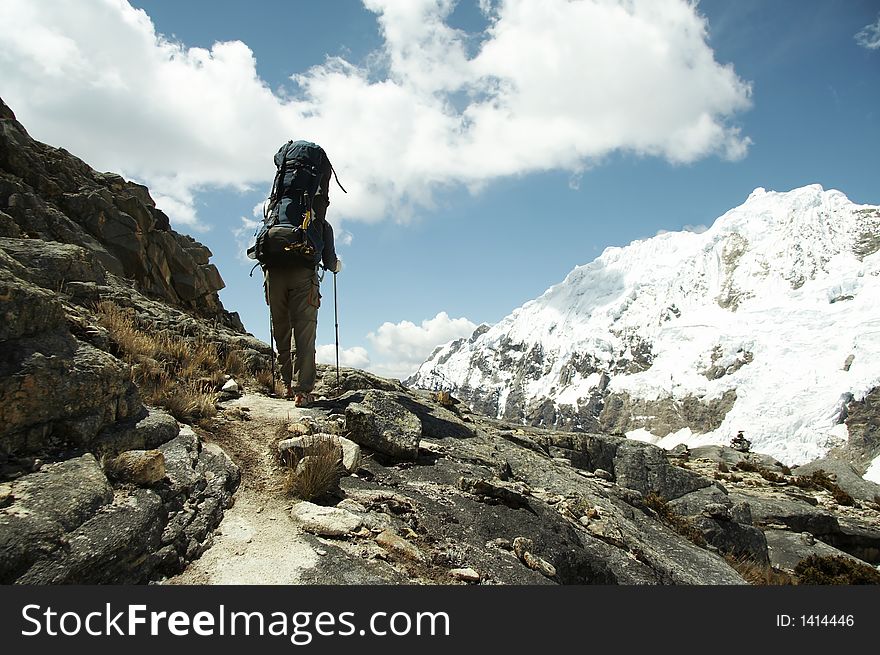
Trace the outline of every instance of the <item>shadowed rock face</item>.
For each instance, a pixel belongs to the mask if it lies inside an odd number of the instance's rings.
[[[144,406],[128,365],[115,357],[106,333],[95,316],[95,305],[102,300],[130,309],[154,331],[165,330],[181,339],[199,337],[250,352],[261,361],[268,348],[245,333],[238,316],[224,311],[216,292],[224,286],[205,246],[170,229],[167,217],[157,209],[146,188],[109,173],[99,173],[66,151],[34,141],[0,99],[0,583],[139,583],[178,569],[204,549],[207,535],[217,525],[238,481],[238,469],[223,455],[204,449],[195,434],[185,438],[173,417]],[[121,456],[113,462],[133,460],[132,450],[152,449],[148,466],[106,475],[103,457]]]
[[[128,367],[111,354],[111,346],[93,311],[100,300],[132,309],[149,329],[191,339],[197,337],[242,351],[253,362],[262,360],[269,348],[246,334],[236,314],[225,312],[216,293],[224,284],[210,261],[210,251],[190,237],[174,232],[144,187],[109,173],[99,173],[66,151],[34,141],[0,99],[0,350],[0,466],[11,456],[45,455],[88,448],[117,423],[138,419],[145,412]]]
[[[871,562],[880,536],[880,508],[846,508],[863,518],[836,510],[830,495],[821,490],[811,504],[802,499],[809,496],[791,481],[771,483],[754,472],[732,492],[709,475],[724,461],[774,467],[775,461],[719,448],[691,458],[686,449],[674,455],[652,445],[600,433],[573,433],[532,428],[480,416],[463,409],[449,411],[425,391],[389,392],[358,391],[319,404],[316,411],[346,418],[346,429],[360,422],[349,417],[352,406],[359,411],[365,397],[384,406],[386,421],[373,429],[375,433],[394,431],[399,420],[401,432],[411,432],[411,416],[418,416],[422,423],[418,455],[390,455],[383,444],[363,445],[365,457],[356,477],[343,477],[338,497],[326,501],[354,514],[364,525],[403,536],[416,555],[389,559],[399,572],[415,581],[451,583],[461,568],[469,569],[469,581],[496,584],[744,584],[724,556],[748,561],[757,566],[791,562],[804,554],[844,552]],[[424,418],[448,411],[449,425],[458,423],[468,431],[439,430]],[[818,546],[805,549],[800,532],[811,531]],[[765,530],[773,533],[775,550],[771,555]],[[356,541],[364,536],[350,534],[335,538]],[[348,558],[344,547],[337,557]]]

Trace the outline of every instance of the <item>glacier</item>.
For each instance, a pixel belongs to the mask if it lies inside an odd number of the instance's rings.
[[[482,411],[535,424],[585,430],[603,429],[664,446],[726,444],[741,430],[752,443],[752,448],[793,466],[810,461],[847,442],[846,407],[880,385],[880,206],[854,204],[842,192],[811,185],[783,193],[757,188],[743,204],[720,216],[706,232],[668,232],[621,247],[609,247],[594,261],[574,268],[565,279],[492,326],[481,325],[470,339],[460,339],[438,348],[407,382],[410,386],[449,390]]]

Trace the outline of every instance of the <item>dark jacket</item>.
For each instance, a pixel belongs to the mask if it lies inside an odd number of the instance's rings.
[[[323,230],[323,249],[321,259],[325,268],[332,271],[335,270],[338,258],[335,250],[334,235],[333,229],[329,222],[322,220],[324,225]]]

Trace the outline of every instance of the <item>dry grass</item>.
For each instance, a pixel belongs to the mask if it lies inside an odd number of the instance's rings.
[[[100,324],[108,331],[111,338],[118,350],[117,354],[127,361],[133,358],[155,358],[160,350],[159,343],[155,337],[139,329],[136,324],[134,311],[127,308],[122,308],[110,302],[105,301],[98,304],[96,308]]]
[[[168,333],[152,334],[138,325],[136,313],[132,309],[122,308],[111,302],[103,301],[95,307],[99,323],[108,330],[116,356],[132,366],[132,379],[138,386],[144,399],[148,403],[166,408],[178,421],[187,422],[216,415],[216,394],[210,384],[205,385],[205,379],[213,381],[223,374],[215,345],[203,339],[190,340]]]
[[[261,369],[255,374],[254,379],[260,392],[267,395],[282,397],[286,394],[286,388],[282,380],[273,379],[271,370],[267,369]]]
[[[162,404],[177,420],[183,422],[190,422],[215,416],[217,412],[214,394],[206,393],[190,382],[189,384],[176,384],[163,393]]]
[[[248,372],[243,358],[238,350],[230,350],[222,357],[222,367],[225,372],[233,377],[244,376]]]
[[[797,584],[797,579],[787,573],[768,564],[756,562],[748,557],[739,557],[729,554],[724,557],[728,564],[738,572],[749,584],[763,586],[792,585]]]
[[[306,437],[302,457],[298,457],[291,451],[285,452],[284,463],[287,469],[284,485],[284,491],[307,501],[320,497],[336,487],[343,473],[340,448],[335,439],[328,437]]]
[[[834,499],[839,505],[854,506],[855,502],[854,498],[835,483],[823,469],[818,469],[808,476],[794,476],[793,484],[801,488],[808,490],[813,490],[822,488],[831,493]]]
[[[825,585],[853,585],[880,584],[880,572],[870,566],[842,556],[824,556],[812,555],[799,562],[795,568],[795,573],[800,584]]]

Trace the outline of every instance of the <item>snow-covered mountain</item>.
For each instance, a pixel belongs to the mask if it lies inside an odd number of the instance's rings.
[[[807,462],[848,441],[847,417],[880,383],[880,207],[853,204],[843,193],[813,185],[783,193],[756,189],[743,204],[722,215],[708,231],[666,233],[622,247],[610,247],[591,263],[576,267],[564,280],[491,327],[482,325],[471,337],[440,346],[407,382],[414,386],[451,391],[484,413],[570,429],[612,431],[667,446],[729,443],[739,430],[760,450],[792,465]],[[864,468],[878,452],[861,452]]]

